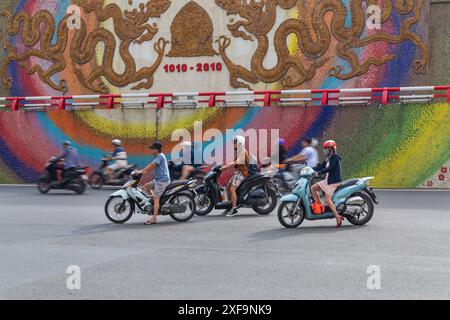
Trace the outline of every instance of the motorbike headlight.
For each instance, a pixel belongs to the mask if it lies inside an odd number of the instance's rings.
[[[313,169],[309,167],[307,167],[303,168],[300,172],[300,175],[311,175],[314,171]]]

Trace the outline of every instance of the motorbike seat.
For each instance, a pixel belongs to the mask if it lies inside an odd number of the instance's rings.
[[[186,185],[187,184],[189,180],[186,180],[182,181],[175,181],[170,183],[166,188],[166,190],[170,190],[180,186]]]
[[[123,169],[128,170],[129,169],[133,169],[137,166],[135,164],[132,164],[128,165],[123,168],[120,169]]]
[[[336,189],[336,191],[338,191],[342,189],[356,184],[359,180],[360,179],[348,179],[350,180],[346,180],[341,183]]]

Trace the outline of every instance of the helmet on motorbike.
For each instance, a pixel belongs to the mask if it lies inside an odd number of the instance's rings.
[[[337,145],[335,141],[333,140],[329,140],[325,142],[324,141],[323,148],[325,149],[334,148],[332,149],[336,148]]]
[[[113,139],[112,142],[113,145],[118,146],[122,145],[122,141],[118,139]]]
[[[280,138],[279,140],[279,144],[280,146],[284,146],[285,144],[286,143],[284,138]]]
[[[245,138],[242,136],[238,136],[240,135],[236,136],[233,140],[234,143],[237,143],[238,146],[243,147],[245,144]]]

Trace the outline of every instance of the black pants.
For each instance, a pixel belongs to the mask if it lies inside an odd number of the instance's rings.
[[[76,168],[71,167],[73,168],[64,169],[62,173],[62,177],[63,177],[62,183],[63,185],[65,184],[76,177]]]

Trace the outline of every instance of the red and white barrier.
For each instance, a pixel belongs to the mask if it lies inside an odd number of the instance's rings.
[[[39,110],[63,110],[133,108],[154,108],[161,109],[166,107],[179,108],[218,107],[287,106],[358,106],[383,105],[399,103],[413,103],[450,102],[450,85],[442,86],[368,88],[302,90],[241,91],[217,92],[193,92],[159,93],[115,94],[93,95],[49,96],[15,97],[0,97],[0,111],[15,111],[22,110],[26,111]]]

